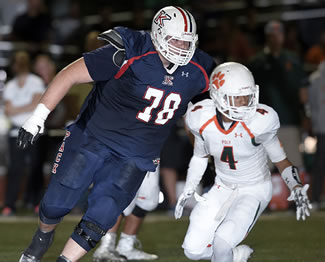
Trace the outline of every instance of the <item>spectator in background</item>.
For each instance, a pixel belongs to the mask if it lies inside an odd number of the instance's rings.
[[[221,18],[219,23],[214,31],[214,32],[209,33],[214,35],[214,39],[210,39],[204,43],[204,47],[216,58],[217,63],[220,63],[231,60],[232,61],[242,62],[246,62],[254,53],[254,49],[249,40],[246,34],[241,31],[239,27],[234,18],[225,16]],[[212,41],[211,43],[208,42]]]
[[[84,25],[82,21],[80,3],[77,1],[70,1],[68,10],[66,15],[57,18],[53,21],[54,33],[54,43],[61,45],[71,44],[80,46],[83,42],[84,34]]]
[[[26,0],[18,0],[12,1],[4,0],[0,0],[0,25],[3,26],[8,26],[12,25],[14,19],[17,15],[22,13],[25,12],[26,8]]]
[[[33,70],[37,75],[41,77],[47,87],[57,73],[56,65],[50,56],[46,54],[39,54],[35,59]],[[58,106],[49,116],[48,120],[46,124],[46,129],[63,129],[65,125],[65,122],[66,108],[63,102],[61,102]],[[64,132],[63,135],[64,137]]]
[[[68,109],[65,102],[61,101],[55,109],[51,112],[45,125],[46,132],[44,136],[42,137],[43,141],[42,145],[42,151],[44,154],[44,161],[43,165],[47,162],[52,162],[58,147],[61,143],[63,137],[65,133],[64,131],[64,127],[66,123],[67,113]],[[57,72],[57,69],[55,64],[51,57],[47,54],[40,54],[36,56],[34,63],[33,68],[34,73],[41,77],[47,87],[54,77]]]
[[[4,207],[1,214],[5,216],[13,215],[16,210],[16,202],[20,188],[25,169],[28,165],[29,174],[25,192],[24,200],[27,205],[31,205],[36,208],[42,196],[43,190],[43,184],[42,161],[40,151],[40,145],[41,141],[36,142],[35,146],[23,151],[16,146],[16,142],[19,128],[31,115],[38,103],[41,96],[45,89],[44,83],[41,78],[31,73],[29,54],[23,51],[18,51],[14,56],[13,66],[14,78],[5,85],[3,96],[5,103],[5,112],[11,123],[11,128],[9,132],[9,162],[5,202]]]
[[[99,31],[91,31],[86,35],[84,43],[84,51],[87,52],[94,50],[102,46],[103,46],[103,41],[102,41],[98,39]]]
[[[288,50],[295,53],[299,58],[302,58],[303,56],[303,48],[301,40],[300,41],[299,33],[297,29],[297,25],[294,23],[288,23],[286,26],[286,35],[284,43],[284,47]]]
[[[252,49],[252,53],[255,54],[263,49],[264,39],[264,32],[263,28],[258,22],[258,12],[256,8],[251,7],[247,9],[245,13],[246,23],[245,23],[241,26],[241,30],[246,36],[248,40],[250,48]]]
[[[112,7],[107,5],[105,6],[100,6],[100,9],[98,10],[99,16],[99,21],[91,26],[88,31],[96,31],[103,32],[113,27],[113,24],[111,19],[112,15]]]
[[[316,71],[312,73],[310,77],[309,100],[309,104],[311,109],[311,113],[312,125],[313,131],[317,138],[317,145],[316,156],[314,165],[312,173],[312,204],[314,209],[318,210],[320,206],[320,197],[323,190],[323,181],[325,170],[325,163],[324,159],[325,151],[325,124],[324,120],[325,112],[325,61],[323,61],[318,67]]]
[[[301,154],[299,150],[299,145],[301,141],[300,129],[304,114],[303,105],[306,101],[306,88],[303,88],[306,77],[302,64],[297,56],[283,48],[284,38],[284,28],[282,23],[278,21],[271,21],[266,24],[265,29],[266,42],[264,50],[259,53],[251,59],[248,66],[255,77],[256,81],[260,86],[260,102],[274,108],[279,115],[281,126],[278,132],[278,136],[286,151],[289,160],[293,162],[302,170],[304,166]]]
[[[16,41],[20,41],[36,43],[46,43],[50,41],[51,37],[51,33],[52,27],[51,22],[52,22],[51,18],[43,1],[44,0],[28,0],[27,11],[22,14],[17,16],[14,20],[12,28],[12,32],[9,40]]]
[[[310,67],[312,70],[316,69],[319,64],[323,61],[325,61],[325,29],[320,35],[318,43],[307,50],[307,52],[305,56],[305,63],[307,63]]]

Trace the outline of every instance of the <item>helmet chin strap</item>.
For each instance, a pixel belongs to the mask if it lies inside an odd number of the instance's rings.
[[[175,64],[171,62],[170,62],[162,55],[160,51],[158,51],[158,54],[163,65],[168,74],[173,74],[176,70],[178,67],[179,66]],[[167,64],[168,62],[168,66]],[[157,51],[157,48],[156,49]]]
[[[173,63],[171,63],[167,66],[168,67],[164,66],[168,74],[173,74],[176,70],[178,67],[179,66]]]

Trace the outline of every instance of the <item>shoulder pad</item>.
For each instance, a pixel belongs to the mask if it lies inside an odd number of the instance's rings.
[[[256,112],[252,120],[247,123],[247,125],[255,135],[259,135],[277,130],[280,126],[279,118],[278,115],[275,110],[271,107],[267,106],[263,104],[259,104]]]
[[[112,29],[111,29],[99,34],[98,37],[99,40],[103,40],[108,42],[112,45],[119,50],[125,50],[123,41],[121,36],[116,30]]]
[[[210,119],[216,114],[216,109],[214,104],[212,100],[210,99],[206,99],[204,100],[199,102],[192,106],[188,108],[185,118],[186,123],[189,129],[194,133],[195,133],[199,134],[199,130],[203,124],[207,122]]]
[[[118,50],[114,53],[113,60],[114,64],[119,67],[121,67],[125,59],[126,55],[124,44],[121,36],[116,30],[112,29],[110,29],[98,35],[98,39],[106,41],[117,49]]]

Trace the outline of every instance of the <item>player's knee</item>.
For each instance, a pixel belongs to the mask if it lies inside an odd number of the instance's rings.
[[[79,224],[76,227],[74,231],[71,236],[72,239],[88,252],[89,251],[96,246],[96,245],[99,241],[105,234],[107,230],[105,230],[100,227],[94,223],[89,221],[83,220],[81,220]]]
[[[198,260],[202,259],[203,255],[202,253],[196,253],[191,250],[187,249],[184,249],[184,253],[187,258],[191,260]]]
[[[70,209],[53,206],[47,206],[41,203],[39,211],[40,220],[45,223],[48,224],[55,224],[59,222],[64,216],[70,212]]]
[[[142,218],[144,218],[148,212],[149,211],[147,211],[136,205],[133,210],[132,213],[134,215],[137,217]]]
[[[220,237],[216,234],[214,238],[213,245],[213,252],[216,257],[225,257],[231,255],[232,249],[230,245],[224,239]]]
[[[151,211],[155,209],[158,205],[158,201],[155,201],[155,199],[152,199],[140,204],[139,206],[143,209],[147,211]]]

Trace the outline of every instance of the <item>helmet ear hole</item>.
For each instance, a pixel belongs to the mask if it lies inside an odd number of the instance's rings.
[[[248,68],[241,64],[233,62],[224,63],[216,67],[213,71],[210,78],[210,97],[214,102],[218,110],[228,118],[235,121],[245,121],[251,118],[255,114],[258,103],[259,95],[259,89],[255,82],[252,74],[248,69]]]
[[[158,11],[154,17],[152,23],[151,33],[151,37],[156,49],[160,52],[162,56],[170,62],[176,65],[180,66],[188,64],[194,54],[198,37],[196,33],[196,23],[194,17],[186,10],[179,7],[169,6]],[[188,48],[181,47],[175,44],[173,40],[178,41],[189,42]]]

